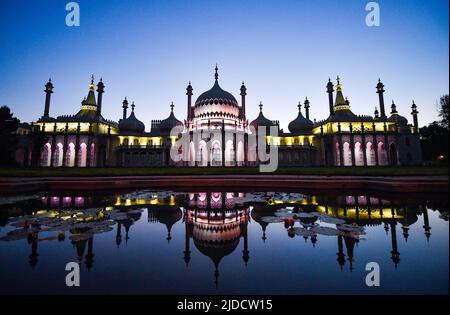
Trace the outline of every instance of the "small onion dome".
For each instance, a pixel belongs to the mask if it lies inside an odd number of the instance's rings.
[[[128,118],[120,120],[119,124],[119,128],[121,132],[144,133],[143,132],[145,131],[145,127],[144,123],[137,119],[134,113],[134,106],[135,108],[134,101],[131,106],[132,107],[132,111]]]
[[[298,106],[299,110],[297,118],[290,122],[288,126],[289,131],[293,134],[310,134],[314,126],[313,122],[307,119],[302,115],[301,108],[301,104],[300,102]]]
[[[408,120],[404,117],[398,114],[394,101],[392,101],[391,108],[391,115],[388,119],[388,121],[392,122],[396,122],[399,126],[405,126],[408,124]]]
[[[379,112],[377,108],[378,107],[375,107],[374,116],[375,119],[379,119],[380,117],[379,116]]]
[[[180,127],[184,126],[183,123],[176,118],[173,112],[173,107],[174,109],[173,101],[171,105],[170,104],[171,109],[171,113],[170,113],[169,117],[161,121],[159,128],[161,132],[162,133],[166,134],[170,134],[171,131],[173,127],[180,126]]]
[[[257,118],[250,123],[250,125],[254,127],[255,129],[259,126],[263,126],[268,127],[275,125],[274,124],[271,120],[267,119],[263,114],[262,109],[263,105],[261,101],[259,105],[260,109],[260,112]]]

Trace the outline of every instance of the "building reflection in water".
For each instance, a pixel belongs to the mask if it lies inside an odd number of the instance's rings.
[[[182,209],[184,213],[185,233],[185,241],[184,260],[187,266],[190,260],[190,239],[193,238],[193,243],[200,252],[211,259],[214,264],[215,269],[214,273],[215,283],[217,286],[219,277],[219,264],[224,257],[235,251],[239,244],[242,237],[243,239],[243,246],[242,259],[246,266],[249,260],[248,237],[247,228],[251,207],[242,205],[240,206],[234,202],[235,197],[243,197],[244,194],[219,192],[203,192],[201,193],[192,193],[188,195],[188,201],[186,207]]]
[[[268,223],[262,218],[273,215],[280,208],[289,207],[296,213],[322,213],[361,227],[382,226],[390,237],[391,247],[391,259],[395,267],[400,263],[397,232],[401,230],[405,243],[408,239],[410,226],[418,222],[418,216],[422,216],[424,235],[429,242],[431,233],[427,207],[422,205],[407,206],[376,197],[358,196],[323,197],[297,195],[290,199],[284,195],[258,193],[256,202],[252,202],[251,194],[224,192],[177,193],[165,192],[137,192],[130,195],[99,199],[76,196],[60,196],[42,197],[41,202],[45,210],[24,210],[19,213],[10,213],[10,217],[28,216],[32,218],[42,216],[46,221],[41,226],[53,217],[59,216],[66,211],[73,216],[61,217],[65,220],[73,222],[73,225],[64,225],[71,235],[70,240],[75,248],[77,261],[85,264],[87,270],[92,270],[94,262],[94,239],[96,234],[111,231],[104,223],[96,230],[79,223],[103,222],[116,227],[115,244],[120,247],[124,238],[125,244],[130,240],[130,230],[134,223],[140,220],[142,209],[147,209],[148,223],[160,223],[165,225],[167,229],[166,241],[170,242],[172,238],[171,232],[173,225],[180,221],[184,224],[185,236],[183,255],[184,261],[187,267],[191,260],[192,245],[205,256],[209,257],[214,265],[214,278],[217,286],[219,278],[219,266],[223,258],[235,251],[242,239],[242,262],[246,267],[250,258],[248,239],[248,225],[251,219],[261,226],[261,239],[265,243],[268,238],[267,227],[271,224],[278,224],[279,228],[284,228],[280,223]],[[34,269],[39,261],[38,245],[41,240],[56,240],[61,242],[66,239],[66,233],[57,227],[52,230],[58,233],[55,238],[39,239],[39,224],[31,219],[22,222],[16,234],[5,236],[11,240],[26,237],[31,248],[31,253],[28,257],[30,266]],[[355,246],[359,241],[358,237],[347,233],[340,233],[336,236],[337,252],[337,263],[342,271],[347,263],[349,271],[353,271],[355,258]],[[300,218],[298,222],[306,226],[318,223],[318,216]],[[302,236],[315,247],[319,246],[317,233]],[[295,236],[289,222],[284,223],[289,237]],[[91,229],[88,234],[82,234]]]

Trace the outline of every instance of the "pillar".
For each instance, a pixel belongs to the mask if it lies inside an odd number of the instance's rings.
[[[53,167],[54,165],[54,159],[56,143],[56,123],[54,129],[54,134],[52,135],[51,148],[50,167]]]
[[[361,143],[361,148],[363,151],[363,165],[366,166],[367,166],[367,151],[366,149],[367,147],[365,133],[364,124],[365,123],[361,122],[361,134],[362,138]]]
[[[353,126],[351,122],[350,125],[350,148],[351,160],[352,166],[355,166],[355,152],[354,141]]]
[[[79,165],[79,159],[80,141],[80,123],[78,123],[77,130],[76,138],[75,149],[75,167],[78,167]]]

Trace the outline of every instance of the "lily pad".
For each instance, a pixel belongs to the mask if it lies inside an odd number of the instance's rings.
[[[312,218],[316,216],[310,213],[301,212],[299,213],[294,213],[294,215],[298,218]]]
[[[349,224],[340,224],[336,226],[339,230],[350,232],[358,232],[362,233],[364,232],[364,228],[357,225]]]
[[[326,217],[322,217],[320,218],[321,222],[333,224],[344,224],[345,222],[345,220],[338,218],[328,216]]]
[[[318,226],[311,229],[314,232],[321,235],[330,236],[336,236],[340,235],[340,234],[339,230],[333,228],[327,227]]]

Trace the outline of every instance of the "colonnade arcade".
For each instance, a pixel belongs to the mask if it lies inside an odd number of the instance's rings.
[[[341,136],[334,140],[334,165],[339,166],[377,166],[398,165],[399,161],[398,155],[398,151],[395,137],[391,136],[370,136],[363,139],[359,136]]]
[[[226,140],[223,142],[215,138],[210,144],[203,140],[198,141],[196,145],[194,141],[190,141],[188,166],[243,166],[247,164],[246,154],[245,150],[244,139],[240,140]]]
[[[42,167],[91,167],[96,166],[96,158],[97,160],[96,151],[96,143],[93,136],[81,135],[55,135],[50,137],[48,141],[44,146],[41,153],[41,159],[40,163]]]

